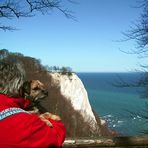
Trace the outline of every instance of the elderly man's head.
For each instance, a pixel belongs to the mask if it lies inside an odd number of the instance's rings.
[[[0,63],[0,92],[1,94],[5,94],[7,95],[16,97],[19,96],[19,90],[23,83],[25,78],[25,72],[23,68],[22,64],[21,64],[17,62],[11,61],[1,60]]]

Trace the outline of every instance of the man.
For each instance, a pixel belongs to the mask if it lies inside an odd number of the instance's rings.
[[[50,118],[49,119],[52,125],[52,127],[48,125],[40,118],[34,113],[30,113],[24,110],[27,106],[29,104],[28,100],[23,98],[19,98],[19,90],[22,85],[24,81],[25,75],[22,65],[17,63],[6,61],[0,61],[0,148],[45,148],[49,147],[53,148],[57,148],[61,147],[63,140],[64,142],[65,134],[65,128],[63,124],[59,120],[58,116],[54,120]]]

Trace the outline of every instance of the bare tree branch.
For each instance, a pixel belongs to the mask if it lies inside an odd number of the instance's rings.
[[[1,29],[5,31],[9,30],[10,31],[16,30],[17,29],[11,26],[0,26],[0,30]]]
[[[35,16],[36,12],[39,12],[43,14],[48,14],[54,9],[56,9],[63,13],[67,18],[71,19],[76,20],[74,16],[72,15],[73,13],[69,10],[63,7],[62,6],[62,0],[20,0],[2,0],[4,1],[0,2],[0,18],[3,19],[1,18],[11,19],[23,17],[30,17]],[[0,25],[0,29],[5,30],[13,30],[14,27],[7,26],[3,25]]]
[[[143,9],[143,11],[140,16],[140,19],[135,23],[131,26],[129,30],[123,33],[123,34],[125,38],[123,41],[131,40],[135,41],[136,45],[134,50],[130,51],[133,52],[135,54],[144,54],[143,58],[144,57],[148,55],[144,55],[147,53],[148,53],[148,0],[142,0],[139,6],[139,7]]]

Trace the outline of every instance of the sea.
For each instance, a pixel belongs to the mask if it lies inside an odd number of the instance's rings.
[[[148,118],[148,99],[143,98],[143,88],[133,87],[120,87],[124,84],[133,84],[139,79],[143,76],[143,74],[134,72],[132,73],[77,73],[77,74],[82,81],[88,93],[89,100],[92,107],[95,111],[101,118],[105,120],[109,128],[114,130],[118,132],[120,134],[124,136],[139,136],[145,134],[146,130],[148,133],[148,119],[144,118],[147,116]]]

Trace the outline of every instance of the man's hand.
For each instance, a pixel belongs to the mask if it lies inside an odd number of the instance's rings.
[[[45,122],[45,123],[51,127],[53,127],[53,126],[49,120],[50,119],[57,121],[60,121],[61,120],[59,116],[53,114],[48,112],[44,113],[40,115],[39,116],[41,120]]]

